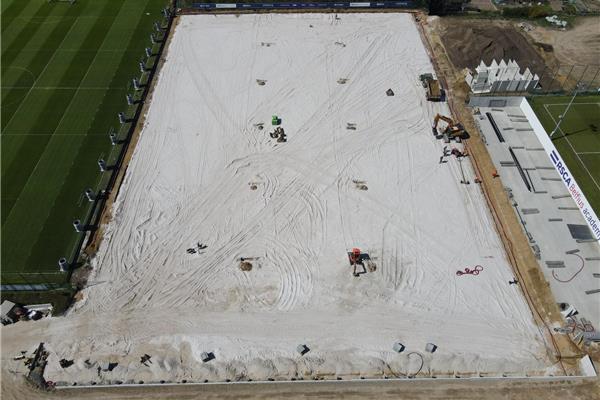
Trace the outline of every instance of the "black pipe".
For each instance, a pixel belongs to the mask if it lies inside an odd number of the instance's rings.
[[[500,142],[505,142],[505,140],[502,135],[491,113],[490,112],[486,112],[486,115],[492,126]]]
[[[509,151],[511,155],[524,182],[527,189],[531,192],[531,186],[516,156],[512,148],[510,147],[509,146]]]

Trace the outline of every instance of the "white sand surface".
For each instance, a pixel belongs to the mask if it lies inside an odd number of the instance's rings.
[[[264,14],[260,15],[183,16],[174,33],[142,133],[94,265],[92,285],[84,291],[85,297],[67,316],[33,323],[20,323],[2,330],[4,368],[20,369],[4,346],[17,350],[45,341],[52,353],[46,377],[57,382],[256,379],[325,376],[398,376],[415,373],[423,356],[422,374],[485,373],[544,373],[548,366],[543,340],[517,285],[507,285],[513,275],[478,185],[462,185],[458,161],[452,156],[443,164],[438,163],[444,144],[430,133],[435,112],[449,113],[445,104],[427,102],[418,75],[433,70],[410,14],[315,14]],[[353,278],[345,251],[354,246],[370,254],[378,269]],[[280,144],[269,137],[272,114],[280,117],[289,141]],[[485,269],[477,276],[457,276],[455,271],[479,264]],[[254,257],[252,271],[240,271],[239,257]],[[112,372],[96,371],[103,360],[120,363]],[[201,351],[214,352],[216,359],[204,364],[199,360]],[[74,359],[76,364],[66,370],[57,365],[60,358]],[[404,354],[393,353],[392,346],[396,340],[407,346]],[[440,346],[433,355],[423,351],[428,341]],[[468,158],[462,163],[469,181],[474,177]],[[186,253],[199,242],[207,246],[200,254]],[[302,357],[294,349],[304,343],[312,350]],[[139,364],[144,352],[153,356],[150,366]],[[363,181],[369,190],[358,190],[354,181]],[[356,123],[356,130],[345,129],[348,122]],[[390,87],[396,96],[385,96]],[[253,125],[264,122],[263,131]]]

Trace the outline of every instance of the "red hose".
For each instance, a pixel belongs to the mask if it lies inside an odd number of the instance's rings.
[[[483,271],[483,267],[480,265],[476,265],[473,270],[467,267],[463,270],[465,271],[459,270],[456,273],[457,276],[461,276],[465,274],[476,275],[474,276],[479,275],[480,272]]]
[[[579,257],[581,261],[581,266],[579,270],[572,276],[567,280],[562,280],[557,277],[555,272],[553,269],[552,274],[552,275],[554,278],[556,280],[562,283],[567,283],[574,279],[584,268],[585,263],[583,258],[580,255],[576,254],[570,254]]]

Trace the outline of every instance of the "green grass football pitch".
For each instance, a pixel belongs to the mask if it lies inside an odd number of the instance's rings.
[[[138,63],[144,55],[144,48],[150,46],[149,34],[154,30],[153,22],[163,20],[160,11],[167,4],[167,0],[78,0],[72,6],[67,2],[49,3],[45,0],[2,0],[1,5],[1,206],[2,283],[18,283],[20,277],[39,272],[47,272],[57,280],[65,279],[58,272],[57,259],[71,255],[79,237],[72,225],[73,219],[84,219],[91,205],[83,196],[84,188],[98,189],[105,179],[100,172],[96,161],[101,157],[108,158],[117,151],[110,143],[108,132],[111,127],[119,128],[117,113],[128,108],[125,99],[132,78],[140,75]]]
[[[565,161],[569,169],[596,213],[600,215],[600,96],[577,96],[571,107],[565,115],[559,129],[553,136],[553,143]],[[560,115],[564,113],[572,96],[542,96],[528,99],[541,123],[549,134],[554,130]]]

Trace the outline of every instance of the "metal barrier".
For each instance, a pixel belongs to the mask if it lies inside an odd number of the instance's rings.
[[[178,1],[178,7],[183,8],[189,8],[199,10],[226,10],[230,9],[243,10],[276,10],[305,9],[349,9],[366,8],[387,9],[398,8],[402,9],[418,7],[419,1],[407,0],[405,1],[391,1],[369,2],[319,2],[305,3],[301,2],[269,3],[206,3],[186,1]]]

